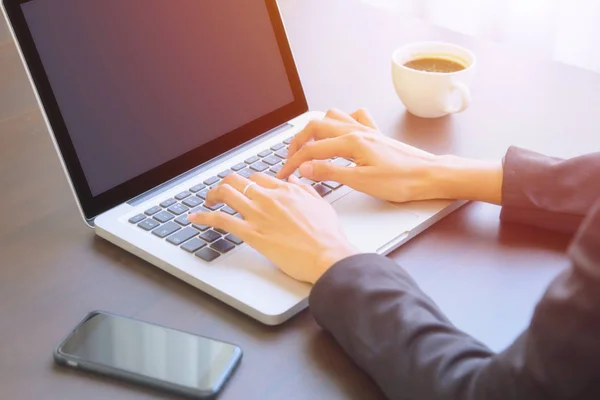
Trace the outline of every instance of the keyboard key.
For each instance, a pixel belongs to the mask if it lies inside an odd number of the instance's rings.
[[[208,209],[202,206],[200,206],[193,209],[188,213],[191,214],[202,212],[211,212]]]
[[[167,242],[168,242],[175,245],[179,245],[183,243],[192,238],[198,234],[197,230],[190,227],[188,227],[172,235],[167,238]]]
[[[149,231],[155,228],[160,225],[158,222],[152,219],[146,219],[137,226],[147,231]]]
[[[203,183],[208,186],[211,186],[218,182],[219,182],[220,179],[218,177],[214,176],[213,177],[206,179]]]
[[[206,199],[207,194],[209,190],[210,189],[205,189],[201,191],[196,195],[200,198],[204,200]]]
[[[160,203],[160,206],[164,208],[168,208],[169,207],[177,202],[175,199],[171,198]]]
[[[275,153],[276,156],[282,159],[286,159],[288,155],[288,149],[285,148],[280,150]]]
[[[214,243],[210,246],[211,248],[220,252],[221,253],[226,253],[230,251],[235,248],[235,245],[228,241],[223,239],[220,239]]]
[[[229,175],[233,173],[233,171],[229,169],[227,170],[226,170],[218,174],[219,179],[220,178],[224,178]]]
[[[159,206],[155,206],[145,211],[145,213],[146,215],[151,216],[161,211],[161,208]]]
[[[263,159],[263,162],[271,166],[278,164],[282,161],[281,160],[280,158],[273,155],[271,155]]]
[[[323,181],[322,184],[334,190],[335,190],[342,186],[342,184],[338,182],[330,181]]]
[[[271,171],[275,173],[278,173],[283,167],[283,165],[281,164],[277,164],[279,165],[276,165],[270,168],[270,172]]]
[[[300,173],[299,170],[297,170],[292,174],[299,178],[303,178],[302,177]]]
[[[303,177],[301,179],[300,177],[300,182],[307,184],[312,186],[316,184],[316,182],[310,179]]]
[[[312,187],[318,192],[321,197],[325,197],[326,196],[332,192],[332,190],[327,187],[320,184],[318,184]]]
[[[189,192],[187,190],[176,195],[175,198],[178,200],[182,200],[190,196],[192,194]]]
[[[257,154],[259,157],[263,158],[269,156],[272,152],[270,150],[266,149],[267,150],[264,150]]]
[[[188,252],[193,253],[206,246],[206,242],[203,241],[197,238],[193,238],[195,239],[190,240],[181,246],[182,249]]]
[[[261,159],[257,156],[253,156],[243,161],[247,164],[252,164],[260,160]]]
[[[290,137],[283,141],[283,143],[286,143],[284,144],[289,145],[292,141],[294,137],[292,137],[294,136]]]
[[[205,225],[193,224],[192,227],[202,232],[207,230],[211,227]]]
[[[271,150],[275,152],[285,147],[285,144],[283,143],[279,143],[269,148],[271,149]]]
[[[220,238],[221,238],[221,235],[218,233],[212,230],[210,230],[203,232],[199,237],[209,243],[211,243]]]
[[[230,234],[226,236],[226,239],[231,242],[235,244],[236,245],[240,245],[244,242],[241,239],[236,236],[232,234]]]
[[[201,204],[202,204],[202,200],[200,198],[193,196],[194,197],[190,197],[182,202],[185,206],[192,208],[196,207]]]
[[[173,222],[169,222],[153,230],[152,233],[160,238],[164,238],[181,229],[181,226]]]
[[[250,168],[255,171],[260,172],[261,172],[269,168],[269,165],[268,165],[263,162],[258,162],[256,163],[251,165]]]
[[[339,157],[332,161],[333,165],[334,164],[346,167],[351,165],[352,163],[348,160],[344,158],[340,157]]]
[[[187,215],[182,215],[174,219],[176,220],[174,221],[183,226],[187,226],[190,225],[191,222],[188,220]]]
[[[161,211],[161,212],[155,215],[154,218],[155,219],[160,222],[163,223],[169,221],[174,218],[174,215],[166,211]]]
[[[244,169],[239,171],[238,174],[246,178],[250,178],[255,171],[252,170],[248,168],[246,168]]]
[[[218,228],[213,228],[214,230],[222,235],[227,235],[230,233],[222,229]]]
[[[263,173],[267,175],[275,178],[276,176],[276,174],[271,171],[266,171]]]
[[[203,212],[210,212],[209,210],[201,206],[190,211],[190,214],[198,213]],[[205,231],[210,228],[209,226],[197,224],[193,224],[192,226],[196,229],[200,231]]]
[[[205,185],[201,183],[190,188],[189,191],[193,193],[196,193],[205,188]]]
[[[225,205],[222,203],[218,203],[212,206],[206,206],[206,204],[203,206],[210,210],[212,211],[216,211]]]
[[[212,261],[219,257],[220,255],[219,253],[207,247],[204,247],[199,251],[195,253],[196,256],[207,262],[211,262]]]
[[[128,221],[130,222],[128,223],[136,224],[144,220],[147,217],[143,214],[139,214],[138,215],[131,217]]]
[[[183,204],[177,203],[176,204],[168,208],[168,211],[176,215],[179,215],[184,213],[188,211],[190,209]]]
[[[239,163],[231,167],[232,170],[236,172],[246,167],[246,164],[244,163]],[[258,159],[257,160],[258,162]]]
[[[235,210],[228,206],[224,206],[220,211],[224,212],[231,215],[235,215],[237,212]]]

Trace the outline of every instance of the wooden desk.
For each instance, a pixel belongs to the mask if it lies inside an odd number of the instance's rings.
[[[222,399],[376,399],[382,397],[377,388],[316,325],[307,311],[280,327],[266,327],[93,235],[81,220],[7,30],[0,24],[0,277],[0,386],[3,399],[108,399],[167,398],[152,391],[54,367],[51,350],[89,310],[102,309],[238,343],[246,354],[241,366],[223,394]],[[598,120],[600,77],[597,73],[552,61],[550,55],[476,32],[469,36],[442,27],[438,17],[428,14],[432,1],[407,1],[414,9],[380,8],[385,1],[331,0],[281,0],[282,11],[311,107],[323,110],[333,106],[349,111],[362,106],[369,108],[385,133],[436,153],[452,153],[475,157],[501,157],[511,143],[559,156],[570,156],[599,149]],[[499,351],[526,326],[534,305],[547,284],[567,263],[563,253],[569,238],[530,228],[498,225],[499,207],[471,203],[391,255],[409,271],[457,325]],[[406,42],[437,38],[458,43],[472,49],[479,58],[478,76],[473,88],[474,103],[465,113],[430,122],[406,115],[391,85],[390,56],[393,49]]]

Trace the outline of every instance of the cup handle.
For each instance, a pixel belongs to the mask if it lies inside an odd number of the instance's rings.
[[[458,91],[461,93],[461,104],[457,107],[446,107],[445,112],[451,114],[455,113],[459,113],[465,110],[469,105],[471,101],[471,95],[470,90],[464,83],[460,82],[452,82],[451,87],[451,92]]]

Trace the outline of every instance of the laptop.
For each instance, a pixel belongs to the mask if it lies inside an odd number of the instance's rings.
[[[288,277],[253,249],[229,233],[189,223],[186,214],[203,206],[207,191],[231,172],[246,176],[259,172],[274,175],[281,167],[291,140],[310,120],[323,118],[323,113],[309,110],[276,0],[85,0],[2,0],[3,8],[50,133],[85,223],[99,236],[267,325],[279,325],[306,307],[311,286]],[[463,204],[456,201],[434,201],[394,204],[373,198],[336,183],[315,183],[314,187],[337,210],[348,238],[360,251],[387,254]],[[232,208],[224,206],[210,211],[237,214]],[[351,166],[351,160],[336,158],[330,161]]]

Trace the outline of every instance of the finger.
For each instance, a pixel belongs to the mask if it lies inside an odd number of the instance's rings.
[[[236,174],[231,174],[224,178],[222,184],[227,184],[231,186],[239,192],[246,197],[253,199],[261,194],[265,190],[255,182],[240,175]],[[254,174],[250,177],[253,177],[258,174]]]
[[[327,118],[335,120],[346,123],[355,123],[356,121],[354,118],[347,114],[337,109],[331,109],[326,112],[325,118],[327,119]]]
[[[325,162],[306,162],[299,167],[299,171],[302,176],[315,181],[334,181],[345,185],[352,186],[353,181],[355,181],[357,176],[360,172],[359,168],[355,167],[345,167],[331,163]]]
[[[318,198],[322,198],[321,197],[312,186],[308,184],[302,183],[298,177],[294,175],[292,175],[288,178],[288,182],[292,184],[297,185],[299,186],[310,194]]]
[[[250,178],[250,180],[265,188],[270,189],[275,189],[281,186],[282,181],[268,175],[260,173],[254,173]]]
[[[229,174],[222,180],[221,185],[229,185],[235,189],[240,192],[243,192],[244,188],[249,184],[253,182],[248,179],[238,174]]]
[[[361,124],[366,126],[378,130],[378,128],[374,120],[370,114],[366,109],[362,108],[349,115],[353,118],[353,119]]]
[[[220,203],[224,203],[240,213],[245,218],[250,215],[255,208],[250,199],[232,186],[228,184],[224,183],[212,189],[208,192],[205,204],[209,206]]]
[[[200,212],[200,213],[191,214],[188,218],[194,224],[210,226],[221,229],[234,235],[245,241],[251,238],[254,233],[254,231],[248,222],[230,215],[223,212],[212,212],[204,213]]]
[[[348,136],[338,138],[324,139],[320,141],[307,144],[288,160],[278,174],[277,177],[281,179],[287,178],[290,175],[302,164],[307,161],[328,159],[337,156],[347,158],[354,158],[352,143],[348,140]]]
[[[326,119],[322,120],[314,120],[309,122],[303,130],[296,135],[290,144],[288,150],[288,159],[292,156],[308,142],[311,140],[322,140],[328,138],[333,138],[341,136],[351,132],[357,129],[355,125],[344,123],[334,119]]]

